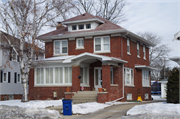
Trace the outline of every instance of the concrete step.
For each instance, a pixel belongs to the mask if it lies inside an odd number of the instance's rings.
[[[97,99],[97,96],[89,97],[88,96],[82,97],[75,96],[71,99]]]
[[[97,91],[78,91],[77,94],[97,94],[99,92]]]

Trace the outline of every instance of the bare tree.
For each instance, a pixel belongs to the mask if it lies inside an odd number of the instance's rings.
[[[22,102],[24,102],[28,101],[27,92],[27,81],[29,74],[30,68],[32,67],[33,61],[34,53],[38,53],[39,51],[39,47],[44,45],[36,39],[36,38],[43,27],[59,16],[64,11],[68,8],[70,4],[69,5],[70,0],[59,0],[57,4],[57,1],[53,0],[38,0],[38,2],[34,0],[8,0],[5,2],[1,2],[0,7],[0,16],[2,21],[1,22],[3,30],[12,36],[17,38],[19,39],[19,43],[18,44],[14,44],[14,42],[5,35],[4,36],[7,41],[7,42],[15,51],[18,54],[21,73],[21,78],[23,85],[23,95]],[[61,5],[59,12],[57,12],[57,5],[59,5]]]
[[[76,15],[82,14],[87,12],[88,13],[98,16],[102,16],[101,17],[106,19],[114,23],[120,23],[126,21],[125,12],[125,7],[129,4],[125,1],[127,0],[74,0],[76,1],[72,1],[71,4],[73,4],[75,7],[72,12]]]
[[[151,74],[153,80],[159,80],[161,73],[160,75],[160,71],[165,67],[163,66],[167,65],[165,60],[164,57],[167,57],[169,52],[170,52],[170,47],[169,49],[168,45],[164,44],[162,44],[162,37],[161,37],[156,34],[149,32],[144,32],[142,33],[138,33],[140,36],[149,41],[155,44],[156,45],[155,47],[151,47],[149,51],[149,58],[150,66],[157,68],[157,71],[153,71]]]

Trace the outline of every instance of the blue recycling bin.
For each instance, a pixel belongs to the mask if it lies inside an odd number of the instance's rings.
[[[63,115],[67,115],[71,116],[72,114],[72,99],[64,99],[62,100],[63,104]]]

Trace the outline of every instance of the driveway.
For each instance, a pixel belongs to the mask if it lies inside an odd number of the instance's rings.
[[[64,119],[119,119],[126,114],[127,111],[136,105],[140,105],[150,103],[156,102],[154,101],[151,102],[142,102],[138,103],[122,104],[113,106],[106,108],[102,110],[100,110],[96,112],[90,114],[84,115],[76,115],[68,116],[64,116],[63,115]]]

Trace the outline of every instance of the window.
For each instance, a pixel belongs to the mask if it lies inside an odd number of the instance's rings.
[[[132,100],[132,95],[133,94],[129,93],[127,95],[127,100]]]
[[[78,38],[80,39],[76,39],[76,48],[84,48],[84,39],[82,38]]]
[[[82,67],[80,72],[81,74],[81,80],[80,78],[81,85],[85,86],[83,85],[89,85],[89,68],[87,67]]]
[[[79,30],[85,29],[84,28],[84,24],[80,24],[82,25],[79,25]]]
[[[77,25],[72,25],[72,30],[77,30]]]
[[[8,83],[10,83],[11,77],[11,72],[8,72]]]
[[[17,73],[15,71],[14,76],[14,83],[17,83]]]
[[[94,40],[94,51],[96,52],[109,51],[110,51],[110,37],[108,36],[104,36],[106,37],[95,37]]]
[[[143,44],[143,58],[146,59],[146,55],[145,46]]]
[[[46,68],[36,68],[35,71],[35,85],[62,85],[66,84],[68,85],[72,84],[72,67],[48,67]]]
[[[11,49],[11,53],[10,56],[11,54],[10,59],[12,61],[17,61],[17,54],[14,49]]]
[[[146,96],[143,98],[148,99],[149,99],[149,94],[147,93],[146,92],[144,96]]]
[[[140,57],[139,48],[139,43],[137,43],[137,57]]]
[[[19,73],[17,76],[17,83],[21,83],[21,77]]]
[[[54,43],[54,55],[56,55],[67,54],[68,52],[68,41],[66,40],[55,40]]]
[[[127,42],[127,54],[130,54],[130,41],[128,37]]]
[[[124,70],[125,76],[124,74],[125,78],[125,85],[134,85],[134,80],[133,69],[127,68],[125,68]]]
[[[150,83],[149,76],[149,71],[147,70],[142,70],[142,85],[145,86],[150,86],[150,84],[149,81]]]
[[[110,68],[110,74],[111,84],[113,84],[114,83],[113,78],[113,68]]]
[[[86,29],[91,29],[91,24],[86,24]]]
[[[14,95],[9,95],[9,100],[14,100]]]
[[[7,82],[7,73],[4,73],[3,76],[3,82]]]

